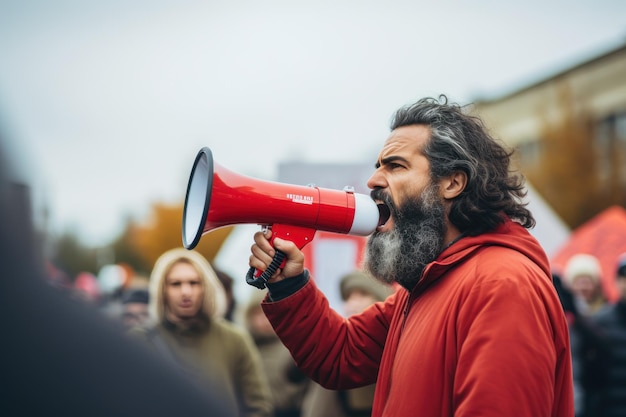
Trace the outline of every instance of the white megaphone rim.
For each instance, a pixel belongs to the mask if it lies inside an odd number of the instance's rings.
[[[194,162],[189,179],[186,194],[183,213],[183,223],[182,227],[183,235],[183,244],[186,249],[193,249],[198,243],[203,233],[205,220],[208,214],[211,197],[214,168],[213,158],[211,150],[207,147],[203,147],[198,153]]]

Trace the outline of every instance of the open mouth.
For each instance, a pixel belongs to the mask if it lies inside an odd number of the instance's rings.
[[[379,202],[378,201],[377,206],[379,213],[379,218],[378,227],[380,227],[386,224],[386,223],[389,219],[391,215],[391,212],[389,207],[383,202]]]

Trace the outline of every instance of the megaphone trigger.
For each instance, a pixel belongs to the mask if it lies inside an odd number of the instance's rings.
[[[263,226],[263,230],[271,229],[272,235],[269,242],[272,243],[276,237],[291,241],[300,249],[312,241],[316,233],[316,229],[283,224],[276,224],[269,226]],[[265,288],[267,282],[276,272],[279,268],[283,268],[286,263],[286,254],[280,250],[276,250],[273,260],[265,271],[261,271],[251,267],[246,276],[246,282],[251,285],[261,289]]]

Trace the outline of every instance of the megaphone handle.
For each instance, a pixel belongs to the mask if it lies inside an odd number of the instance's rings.
[[[272,261],[266,270],[261,273],[259,277],[255,277],[256,269],[252,267],[249,270],[246,276],[246,282],[251,285],[260,289],[265,289],[267,281],[271,278],[281,265],[286,257],[285,253],[277,249]]]

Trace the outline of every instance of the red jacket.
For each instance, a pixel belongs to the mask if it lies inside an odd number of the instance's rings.
[[[557,295],[552,284],[548,260],[537,241],[519,224],[509,221],[493,232],[474,237],[465,237],[442,252],[436,261],[428,265],[416,287],[411,293],[401,288],[385,301],[372,306],[359,315],[346,319],[333,311],[312,280],[296,293],[277,302],[263,302],[264,311],[301,368],[322,385],[332,389],[345,389],[377,382],[372,416],[419,416],[431,417],[454,416],[540,417],[573,416],[573,384],[567,324]]]

